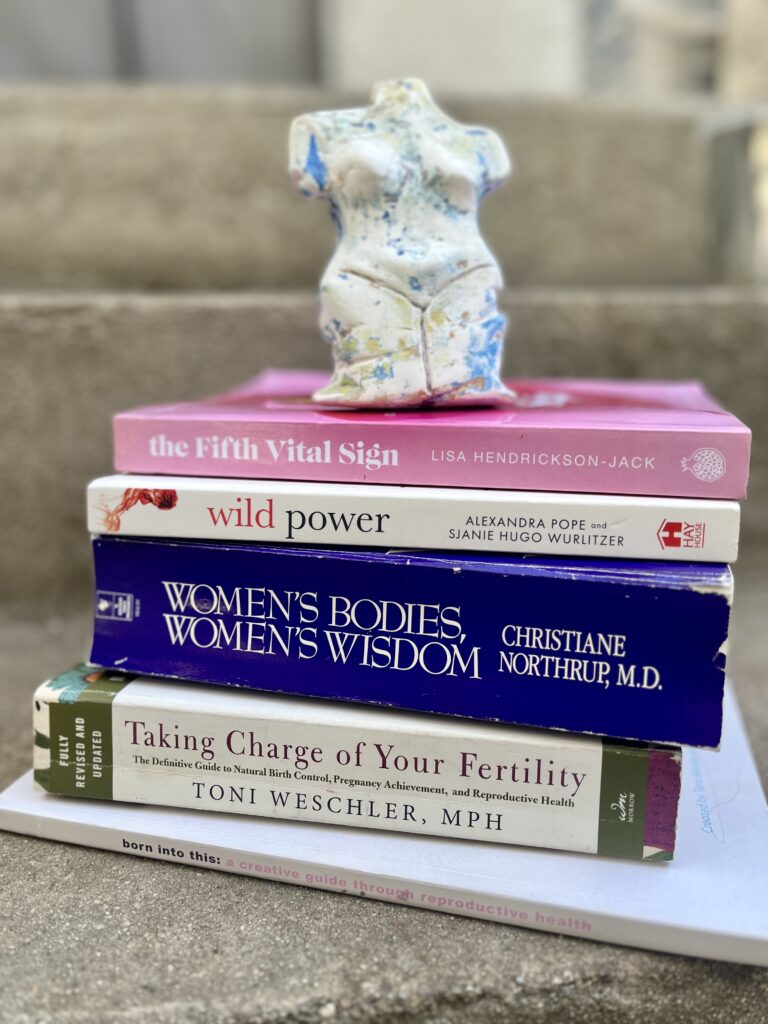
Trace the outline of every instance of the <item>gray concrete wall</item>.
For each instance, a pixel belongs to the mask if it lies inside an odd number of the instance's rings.
[[[766,47],[768,43],[768,7],[763,0],[728,0],[725,5],[726,19],[726,29],[721,53],[720,68],[720,89],[725,96],[741,100],[764,102],[768,96],[768,63],[766,59]]]
[[[312,291],[222,290],[312,287],[332,243],[324,208],[292,194],[285,177],[285,133],[291,115],[333,100],[317,93],[97,90],[0,91],[0,289],[0,533],[0,674],[5,681],[0,727],[0,786],[29,765],[28,705],[33,685],[85,653],[91,568],[83,509],[88,478],[111,470],[110,415],[121,408],[218,391],[269,365],[328,367],[329,351],[320,340]],[[0,846],[0,891],[6,929],[0,929],[0,987],[9,1021],[155,1021],[440,1021],[681,1022],[692,1018],[755,1024],[765,1020],[766,971],[635,951],[335,897],[330,894],[5,836]],[[713,207],[709,121],[690,109],[653,114],[636,109],[536,102],[475,104],[450,105],[460,119],[492,123],[512,145],[520,169],[513,185],[490,199],[484,217],[511,282],[551,285],[513,288],[503,298],[510,320],[507,371],[514,374],[702,377],[716,395],[755,429],[751,495],[746,507],[731,663],[763,774],[768,764],[768,719],[765,712],[765,543],[768,538],[768,427],[764,426],[768,322],[768,290],[689,287],[716,279],[728,212]],[[716,179],[733,161],[720,149]],[[655,285],[613,291],[604,284]],[[156,288],[206,290],[150,294]]]
[[[171,296],[123,295],[0,295],[0,365],[3,369],[3,392],[0,398],[0,477],[4,484],[0,509],[0,572],[7,604],[54,610],[88,601],[90,562],[84,522],[84,488],[89,478],[111,471],[111,413],[137,405],[198,396],[230,386],[267,365],[329,367],[329,353],[316,328],[315,297],[308,293]],[[511,320],[507,370],[518,375],[702,377],[714,393],[756,430],[751,491],[745,518],[745,550],[765,539],[768,504],[768,434],[765,424],[765,367],[768,356],[768,291],[699,290],[591,292],[543,290],[507,292],[504,304]]]
[[[0,80],[13,81],[47,80],[53,82],[122,79],[209,82],[223,81],[298,82],[315,80],[317,64],[314,19],[316,0],[280,0],[257,3],[247,0],[159,0],[47,0],[2,0],[0,7]]]
[[[299,112],[363,100],[315,90],[126,88],[5,88],[0,89],[0,284],[4,288],[183,288],[314,287],[334,243],[325,203],[307,201],[292,190],[286,174],[288,125]],[[487,199],[482,214],[489,241],[503,265],[508,284],[687,284],[714,281],[720,272],[712,210],[711,138],[706,131],[710,117],[695,106],[648,110],[607,101],[508,100],[446,101],[445,107],[464,123],[487,123],[502,134],[518,165],[512,183]]]
[[[419,74],[436,90],[451,90],[459,95],[506,94],[573,96],[583,90],[585,19],[583,5],[569,0],[552,0],[533,4],[528,0],[444,0],[389,0],[385,3],[356,0],[323,0],[320,33],[324,84],[335,87],[365,89],[373,81]]]

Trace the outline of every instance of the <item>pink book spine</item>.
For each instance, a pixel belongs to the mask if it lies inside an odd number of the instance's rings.
[[[115,468],[118,472],[389,484],[478,487],[483,488],[738,499],[746,495],[750,439],[747,430],[665,429],[618,429],[488,428],[478,431],[450,425],[432,425],[428,431],[394,423],[322,423],[238,422],[210,417],[203,420],[155,418],[148,414],[115,417]]]

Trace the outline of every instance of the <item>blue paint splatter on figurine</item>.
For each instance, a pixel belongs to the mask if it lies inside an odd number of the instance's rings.
[[[305,169],[312,177],[320,190],[325,188],[327,176],[326,167],[319,155],[316,138],[313,134],[310,138],[309,149],[305,165]]]
[[[333,348],[335,367],[331,383],[314,396],[316,400],[351,406],[398,407],[496,402],[513,397],[499,377],[506,320],[497,309],[497,295],[502,283],[500,271],[476,226],[479,199],[506,180],[511,166],[502,142],[492,131],[459,125],[437,109],[424,84],[416,79],[383,83],[373,88],[371,107],[364,110],[343,110],[304,115],[292,124],[290,146],[291,179],[303,194],[328,199],[338,238],[337,249],[321,281],[321,328]]]

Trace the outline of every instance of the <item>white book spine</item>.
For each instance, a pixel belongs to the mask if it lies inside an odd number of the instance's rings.
[[[353,826],[638,858],[670,859],[673,850],[679,785],[679,750],[605,743],[599,738],[521,729],[248,692],[229,691],[155,680],[137,680],[81,667],[41,686],[35,696],[35,777],[47,791],[57,794]]]
[[[733,562],[737,559],[740,509],[736,501],[612,495],[422,487],[128,475],[116,475],[96,480],[88,487],[88,527],[91,533],[186,539],[451,550],[502,553],[690,561]]]
[[[684,955],[768,966],[768,945],[764,929],[738,928],[738,911],[718,922],[699,922],[671,893],[665,900],[654,892],[654,885],[633,876],[610,877],[606,886],[594,873],[615,870],[613,863],[600,859],[591,873],[579,858],[549,861],[559,855],[526,850],[508,851],[503,872],[494,864],[468,862],[461,844],[382,833],[359,834],[354,844],[339,838],[337,828],[265,820],[250,821],[246,832],[231,815],[212,815],[161,808],[52,797],[33,787],[30,772],[0,796],[0,828],[33,837],[183,865],[292,884],[575,937]],[[672,866],[620,864],[623,869],[665,874]],[[738,865],[738,855],[728,848],[724,856]],[[759,911],[765,901],[759,889]]]
[[[555,893],[551,901],[539,902],[487,892],[468,874],[463,887],[417,882],[367,870],[364,861],[358,866],[335,867],[313,856],[311,834],[298,836],[293,851],[258,852],[217,842],[217,829],[201,818],[193,835],[179,834],[174,822],[165,824],[154,809],[126,808],[130,812],[107,817],[100,808],[91,813],[92,821],[83,816],[57,816],[51,805],[57,798],[48,798],[50,803],[37,814],[27,803],[18,808],[0,806],[0,828],[33,837],[190,866],[301,886],[554,933],[678,954],[768,965],[768,958],[756,943],[734,938],[727,942],[683,929],[662,928],[643,922],[632,922],[631,928],[614,916],[573,909],[567,902],[558,903]],[[200,841],[204,834],[211,836],[211,842]],[[59,802],[68,810],[66,801]]]

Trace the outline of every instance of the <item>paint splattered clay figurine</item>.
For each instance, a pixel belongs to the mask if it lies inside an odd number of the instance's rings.
[[[493,403],[513,397],[498,377],[506,322],[496,304],[502,281],[499,267],[479,234],[476,216],[480,199],[507,178],[511,164],[500,138],[486,129],[461,126],[439,111],[423,82],[413,79],[376,84],[369,108],[313,113],[295,119],[290,133],[290,168],[292,181],[304,195],[328,199],[338,234],[338,246],[321,281],[321,328],[333,347],[334,373],[330,383],[312,397],[318,401],[356,407],[391,407]]]

